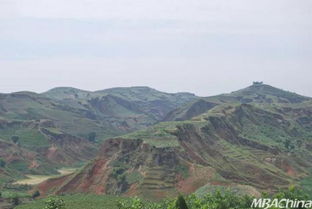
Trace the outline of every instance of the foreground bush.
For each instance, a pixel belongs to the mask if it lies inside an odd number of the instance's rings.
[[[228,192],[222,193],[218,191],[212,194],[208,194],[201,198],[200,198],[195,195],[186,196],[185,200],[181,195],[176,199],[163,201],[159,203],[149,202],[144,201],[138,198],[134,198],[129,201],[123,201],[118,204],[119,209],[245,209],[250,208],[252,201],[252,197],[244,196],[236,196],[235,194]]]
[[[45,203],[45,205],[44,209],[65,209],[65,203],[62,199],[56,198],[48,198]]]
[[[201,197],[194,195],[190,195],[184,198],[180,196],[176,199],[168,200],[157,203],[152,202],[144,201],[138,198],[132,198],[131,200],[127,200],[119,202],[118,207],[120,209],[251,209],[252,202],[255,197],[244,195],[246,196],[238,195],[229,191],[222,192],[216,191],[216,192],[207,194]],[[288,190],[279,192],[274,195],[263,194],[263,198],[273,198],[282,199],[284,198],[294,200],[309,200],[308,194],[301,190],[294,187],[292,187]],[[273,206],[269,209],[275,209]],[[300,209],[303,207],[299,207],[296,209]]]

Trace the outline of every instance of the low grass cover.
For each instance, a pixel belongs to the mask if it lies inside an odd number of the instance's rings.
[[[4,190],[2,191],[1,192],[1,196],[4,198],[13,198],[15,197],[20,198],[24,198],[31,197],[31,195],[26,192],[22,192],[21,190],[21,192],[9,190]]]
[[[303,179],[302,179],[300,183],[302,187],[304,190],[305,191],[309,194],[311,199],[312,199],[312,168],[310,171],[310,175]]]
[[[47,205],[47,201],[50,199],[60,199],[64,201],[64,208],[67,209],[118,209],[118,201],[122,201],[126,199],[127,198],[117,196],[105,195],[82,194],[81,194],[76,194],[72,195],[67,195],[61,196],[55,197],[57,196],[50,197],[46,199],[40,199],[24,205],[20,205],[14,209],[44,209]]]
[[[15,142],[17,143],[24,147],[31,149],[36,149],[40,147],[47,147],[49,144],[48,139],[45,138],[38,130],[30,128],[16,127],[12,127],[14,128],[0,129],[0,138],[4,139],[8,141],[12,141],[12,137],[18,137],[18,140]]]

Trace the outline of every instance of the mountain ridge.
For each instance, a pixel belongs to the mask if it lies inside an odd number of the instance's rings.
[[[300,105],[306,102],[312,102],[312,97],[303,96],[292,92],[287,91],[265,84],[254,84],[248,87],[226,94],[222,94],[214,96],[205,97],[201,97],[193,102],[174,110],[167,115],[164,121],[177,120],[186,119],[190,119],[190,116],[187,116],[187,113],[191,110],[189,109],[195,108],[198,113],[196,114],[191,114],[192,117],[196,116],[210,110],[213,106],[222,104],[233,103],[251,104],[252,103],[258,105],[269,105],[274,104],[283,106],[287,106],[292,104],[296,104]],[[201,104],[200,106],[199,101]]]

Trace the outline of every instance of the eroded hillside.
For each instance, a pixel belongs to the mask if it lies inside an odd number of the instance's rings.
[[[170,94],[157,91],[147,87],[134,87],[130,88],[117,88],[94,92],[87,91],[71,88],[56,88],[41,94],[30,92],[20,92],[8,94],[0,94],[0,159],[2,163],[0,181],[7,181],[28,174],[54,174],[57,168],[64,166],[73,166],[89,160],[95,157],[97,149],[97,144],[107,138],[124,134],[147,127],[163,119],[167,113],[178,107],[191,101],[197,97],[193,94],[185,93]]]
[[[251,192],[256,195],[263,191],[275,191],[281,188],[287,187],[291,184],[297,184],[299,180],[309,174],[309,168],[312,164],[311,145],[312,136],[310,124],[312,119],[303,109],[279,109],[275,111],[267,110],[247,104],[236,104],[217,107],[188,121],[166,122],[144,130],[127,135],[122,138],[107,140],[102,146],[101,150],[96,159],[79,172],[59,179],[52,179],[38,186],[42,193],[50,191],[59,194],[64,193],[87,192],[111,194],[138,195],[148,198],[163,198],[180,193],[191,193],[203,187],[225,186],[237,188],[243,192]],[[167,140],[171,141],[164,146],[162,142]],[[304,124],[302,124],[302,117],[304,117]]]

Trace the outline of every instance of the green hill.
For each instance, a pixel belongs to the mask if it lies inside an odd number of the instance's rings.
[[[167,115],[164,120],[167,121],[173,121],[186,120],[202,114],[217,106],[231,104],[229,105],[238,104],[250,104],[259,107],[272,110],[276,107],[292,107],[296,108],[303,107],[311,107],[312,102],[311,98],[302,96],[297,94],[273,87],[272,86],[260,83],[255,83],[248,87],[231,93],[208,97],[203,97],[196,100],[184,106],[178,108],[174,110]]]
[[[192,94],[186,93],[168,94],[146,87],[117,88],[94,92],[65,87],[55,88],[41,94],[30,92],[19,92],[8,94],[0,94],[0,147],[0,158],[6,164],[1,170],[0,177],[3,181],[27,174],[44,174],[55,173],[57,168],[65,166],[72,166],[91,159],[95,156],[97,148],[97,143],[108,138],[128,133],[140,129],[145,128],[163,119],[166,114],[174,109],[191,101],[197,97]],[[17,175],[10,175],[13,171]],[[10,149],[6,149],[10,143]],[[20,153],[25,153],[21,156],[20,157]]]
[[[174,121],[162,122],[150,127],[116,138],[109,139],[104,142],[95,160],[91,162],[82,170],[61,179],[52,179],[38,186],[42,193],[52,192],[57,194],[68,193],[82,193],[137,195],[147,198],[162,198],[183,193],[189,194],[198,190],[211,190],[215,187],[223,186],[241,190],[246,193],[250,192],[257,194],[264,191],[271,192],[294,185],[302,185],[303,180],[309,178],[312,161],[312,106],[311,99],[266,85],[260,84],[255,84],[248,88],[228,94],[200,99],[171,112],[166,118]]]

